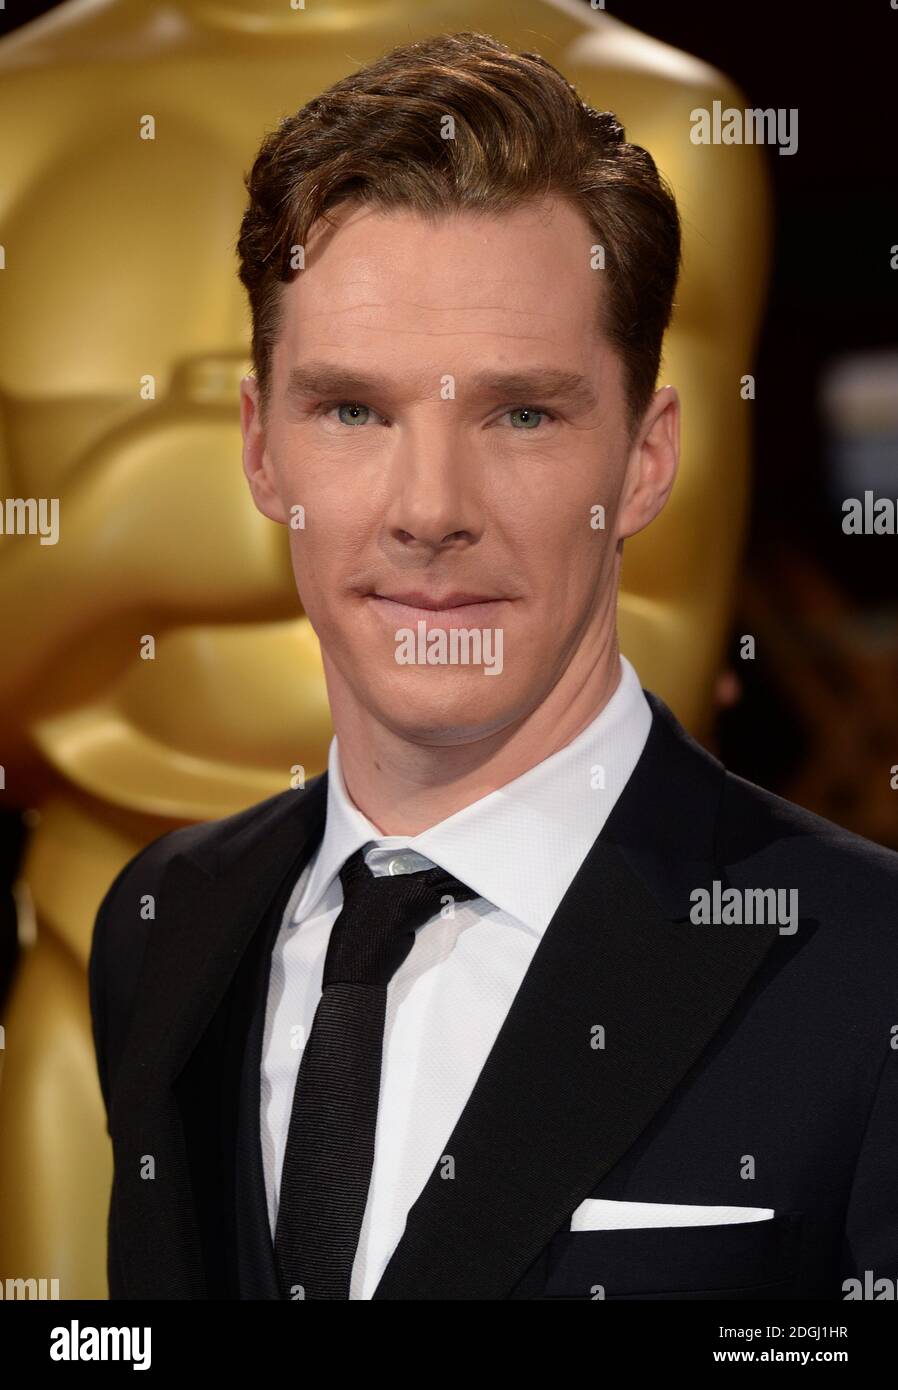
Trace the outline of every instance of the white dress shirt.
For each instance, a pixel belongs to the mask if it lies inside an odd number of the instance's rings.
[[[287,907],[271,958],[261,1078],[261,1141],[272,1240],[276,1229],[278,1193],[298,1068],[318,1003],[329,933],[342,905],[341,865],[366,844],[366,862],[375,874],[416,871],[437,864],[482,896],[457,905],[451,920],[437,915],[417,931],[413,948],[388,986],[380,1094],[371,1185],[351,1278],[350,1299],[370,1299],[404,1230],[407,1214],[443,1153],[548,924],[630,776],[647,739],[652,715],[633,666],[622,656],[620,682],[605,708],[572,742],[515,779],[417,835],[384,837],[350,800],[343,782],[336,737],[329,749],[326,821],[323,839],[299,879]]]

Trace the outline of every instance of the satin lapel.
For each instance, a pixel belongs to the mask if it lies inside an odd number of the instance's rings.
[[[158,1297],[158,1287],[170,1287],[172,1298],[204,1298],[205,1276],[189,1172],[190,1159],[173,1087],[222,1001],[252,935],[264,919],[287,874],[298,874],[318,842],[324,826],[327,781],[325,774],[301,790],[279,796],[224,843],[202,842],[202,849],[173,856],[157,892],[155,922],[148,941],[133,1021],[119,1071],[111,1116],[116,1162],[115,1198],[121,1248],[128,1252],[127,1284],[130,1297]],[[155,1179],[146,1178],[148,1157],[155,1162]]]
[[[373,1298],[494,1299],[507,1297],[564,1221],[634,1142],[720,1027],[777,936],[777,926],[697,926],[688,921],[690,890],[727,877],[712,855],[717,808],[726,771],[690,738],[658,698],[650,695],[654,723],[638,766],[549,925],[465,1108],[418,1200],[409,1213],[405,1230]]]

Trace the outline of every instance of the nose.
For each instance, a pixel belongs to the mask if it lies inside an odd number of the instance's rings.
[[[425,423],[420,420],[406,431],[393,458],[390,485],[391,499],[387,514],[387,524],[392,537],[405,546],[431,548],[463,547],[475,543],[481,533],[483,524],[479,492],[471,461],[465,457],[463,444],[456,435],[445,403],[439,403]]]

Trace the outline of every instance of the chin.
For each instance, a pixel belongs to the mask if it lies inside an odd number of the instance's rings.
[[[502,687],[502,676],[491,678],[469,672],[465,677],[447,678],[444,671],[441,678],[404,681],[391,682],[389,687],[371,691],[367,703],[382,723],[406,741],[434,743],[467,743],[492,734],[508,725],[515,718],[516,706],[509,699],[509,691]],[[482,689],[484,683],[500,687],[495,692]]]

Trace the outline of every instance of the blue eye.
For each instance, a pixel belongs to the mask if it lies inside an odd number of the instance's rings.
[[[323,416],[337,410],[339,423],[351,428],[366,425],[374,413],[369,407],[357,402],[344,401],[324,402],[318,409]],[[513,427],[519,432],[534,432],[539,429],[544,418],[550,420],[555,418],[551,412],[543,408],[531,407],[518,407],[505,412],[507,416],[517,417],[517,423],[513,422]]]
[[[522,417],[523,421],[522,425],[513,427],[528,431],[532,431],[538,428],[542,417],[552,418],[549,412],[538,408],[528,407],[520,407],[507,412],[510,416]]]
[[[363,405],[349,402],[342,402],[333,407],[337,409],[341,423],[353,426],[366,423],[367,417],[370,413],[369,408]],[[342,412],[345,411],[351,414],[349,419],[344,418]],[[365,417],[363,420],[358,418],[358,412],[364,412]]]

